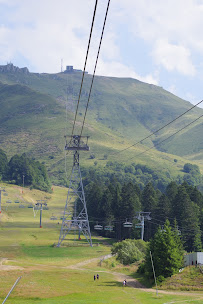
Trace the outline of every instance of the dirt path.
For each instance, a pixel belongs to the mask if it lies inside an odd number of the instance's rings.
[[[112,257],[112,256],[110,253],[109,255],[105,255],[98,258],[94,258],[86,260],[82,262],[76,263],[78,264],[70,265],[62,268],[73,269],[86,270],[88,269],[83,269],[82,267],[87,265],[91,263],[102,261]]]
[[[125,279],[127,282],[127,286],[134,288],[141,289],[142,291],[156,293],[156,290],[151,288],[147,288],[144,286],[138,281],[130,276],[117,272],[114,272],[106,270],[98,270],[97,272],[102,273],[107,273],[112,274],[115,276],[116,280],[122,283]],[[71,269],[82,270],[87,270],[86,268],[82,268],[82,267],[94,262],[99,262],[100,260],[104,260],[112,257],[113,256],[111,254],[97,258],[90,259],[76,264],[67,266],[62,268]],[[181,295],[189,295],[200,296],[199,300],[203,299],[203,295],[199,294],[201,293],[189,292],[170,291],[164,290],[158,290],[158,294],[162,294]],[[92,272],[95,272],[95,271],[92,270]]]
[[[4,265],[4,263],[5,263],[9,260],[6,258],[1,258],[0,261],[0,270],[2,271],[17,270],[22,270],[25,268],[18,266]]]
[[[97,270],[98,273],[107,273],[112,274],[114,275],[116,280],[122,283],[125,279],[127,282],[127,287],[130,287],[139,289],[143,291],[148,292],[156,293],[156,290],[151,288],[147,288],[135,279],[130,276],[118,272],[114,272],[107,270]],[[89,259],[72,265],[66,266],[45,265],[39,264],[35,264],[35,266],[54,268],[69,269],[73,269],[82,271],[86,271],[88,270],[94,272],[96,271],[92,270],[82,267],[92,263],[98,262],[112,257],[111,253],[110,255],[106,255],[96,258]],[[197,300],[203,300],[203,294],[195,292],[187,292],[162,290],[158,290],[158,294],[182,295],[192,295],[201,297]],[[6,258],[1,258],[0,261],[0,270],[6,270],[4,271],[15,270],[22,270],[25,268],[17,266],[3,265],[9,260]],[[34,265],[29,268],[32,269]],[[164,303],[166,304],[170,304],[170,301],[169,303]],[[171,303],[175,303],[176,302],[171,302]]]

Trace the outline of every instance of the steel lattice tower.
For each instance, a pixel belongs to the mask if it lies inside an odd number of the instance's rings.
[[[72,172],[71,176],[70,183],[65,206],[61,228],[60,235],[57,247],[59,247],[64,240],[67,234],[72,230],[78,230],[79,234],[79,239],[82,232],[91,247],[92,245],[91,234],[89,224],[87,211],[84,191],[81,174],[79,162],[79,151],[89,151],[89,148],[87,144],[88,137],[76,135],[72,135],[69,143],[66,142],[65,150],[74,151],[73,164]],[[80,139],[86,138],[86,143]],[[74,208],[71,202],[74,198]],[[79,199],[79,205],[76,204]]]

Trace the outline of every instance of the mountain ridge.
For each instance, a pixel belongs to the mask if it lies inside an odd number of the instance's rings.
[[[3,149],[10,153],[20,153],[26,151],[34,157],[40,157],[43,161],[48,162],[50,169],[61,162],[64,146],[64,140],[63,135],[71,133],[73,121],[82,74],[78,72],[74,74],[59,73],[55,74],[46,74],[11,72],[4,73],[0,72],[0,105],[2,110],[0,114],[1,131],[0,136],[0,141]],[[104,162],[102,154],[112,155],[129,146],[141,140],[179,115],[191,108],[193,105],[168,92],[160,87],[142,82],[131,78],[121,78],[101,76],[96,76],[87,115],[84,132],[89,134],[92,151],[96,156],[97,161]],[[195,108],[161,132],[151,136],[144,142],[120,154],[120,160],[129,162],[133,155],[141,152],[145,149],[151,147],[156,148],[137,159],[141,162],[152,162],[154,155],[156,159],[155,164],[159,163],[157,158],[182,159],[179,164],[173,165],[179,171],[183,163],[189,160],[194,162],[203,168],[202,135],[202,123],[198,121],[170,140],[170,142],[156,147],[156,144],[197,118],[203,111],[199,108]],[[89,91],[91,75],[85,75],[83,90],[81,97],[75,132],[77,133],[80,129]],[[93,164],[88,155],[85,159],[85,164]],[[54,161],[49,160],[54,155]],[[169,156],[163,156],[168,152]],[[186,142],[190,142],[189,147]]]

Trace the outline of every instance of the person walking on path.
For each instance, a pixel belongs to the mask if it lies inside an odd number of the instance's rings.
[[[97,280],[99,280],[99,274],[97,274]]]
[[[126,283],[125,279],[123,282],[123,287],[125,287]]]
[[[96,275],[94,275],[94,282],[96,279]]]

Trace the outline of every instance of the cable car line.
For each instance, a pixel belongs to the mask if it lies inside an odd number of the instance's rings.
[[[128,160],[134,159],[135,156],[136,156],[136,157],[141,155],[157,146],[158,146],[164,142],[165,141],[172,137],[183,130],[184,129],[192,124],[202,117],[203,117],[203,115],[201,115],[201,116],[191,122],[182,128],[171,135],[160,142],[156,144],[154,144],[154,146],[145,150],[142,152],[138,154],[137,154],[131,158]]]
[[[101,45],[103,37],[107,17],[110,3],[110,0],[108,0],[107,9],[106,7],[106,12],[103,25],[102,31],[99,44],[97,55],[96,59],[95,64],[94,70],[91,83],[89,94],[87,103],[84,117],[82,125],[81,133],[80,136],[82,136],[84,126],[87,112],[89,103],[92,90],[94,79],[95,74],[97,65],[100,52]]]
[[[186,111],[168,123],[157,130],[153,132],[144,138],[140,140],[134,144],[117,152],[112,153],[112,155],[118,154],[129,149],[133,147],[152,136],[153,135],[157,133],[172,123],[175,122],[175,121],[183,116],[194,108],[201,104],[203,101],[202,99],[201,101],[196,104]]]
[[[92,34],[94,23],[96,12],[98,0],[96,0],[95,3],[94,11],[92,21],[90,32],[88,44],[86,55],[84,67],[82,77],[80,89],[79,94],[78,100],[76,108],[75,116],[73,124],[72,133],[71,137],[72,136],[73,136],[75,125],[76,120],[78,111],[82,89],[83,83],[86,67],[89,51],[90,45]]]

